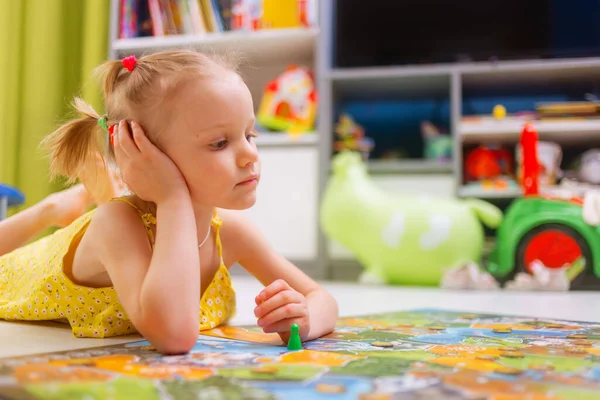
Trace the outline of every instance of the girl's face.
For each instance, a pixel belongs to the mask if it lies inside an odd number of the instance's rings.
[[[179,168],[187,182],[191,197],[193,202],[201,205],[229,209],[246,209],[254,205],[256,198],[256,190],[260,177],[259,159],[254,139],[254,127],[255,119],[252,98],[247,87],[238,75],[227,72],[218,77],[192,81],[184,85],[166,108],[171,111],[171,115],[167,115],[169,125],[157,139],[157,143]]]

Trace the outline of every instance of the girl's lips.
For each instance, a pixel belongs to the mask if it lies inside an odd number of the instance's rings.
[[[249,186],[256,185],[258,181],[257,177],[252,177],[248,179],[241,182],[236,185],[240,186]]]

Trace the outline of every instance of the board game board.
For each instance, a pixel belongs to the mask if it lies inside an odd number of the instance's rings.
[[[145,341],[113,346],[0,360],[0,397],[10,399],[243,399],[474,399],[600,399],[600,323],[590,323],[437,310],[414,310],[340,319],[334,333],[323,338],[305,343],[302,350],[289,352],[276,335],[264,334],[258,327],[222,327],[203,333],[191,353],[180,356],[161,356]]]

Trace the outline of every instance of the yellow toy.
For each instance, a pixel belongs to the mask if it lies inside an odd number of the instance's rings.
[[[291,134],[297,134],[313,130],[316,116],[318,98],[312,73],[306,68],[293,65],[287,68],[285,72],[265,86],[265,90],[257,116],[258,122],[265,127],[277,131],[286,131]]]
[[[262,9],[263,13],[262,18],[262,25],[264,29],[272,29],[293,28],[310,25],[307,20],[308,7],[307,0],[262,0]]]
[[[505,107],[501,105],[496,105],[493,109],[493,116],[497,119],[502,119],[506,117],[507,113],[507,111]]]

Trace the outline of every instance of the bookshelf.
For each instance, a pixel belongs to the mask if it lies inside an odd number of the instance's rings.
[[[253,32],[230,31],[197,35],[176,35],[161,37],[145,37],[129,39],[118,39],[113,42],[112,49],[114,56],[121,56],[127,54],[141,54],[145,52],[176,48],[192,48],[203,49],[220,53],[237,52],[242,54],[254,63],[258,62],[263,63],[278,59],[282,60],[305,59],[313,56],[317,37],[319,32],[319,28],[289,28],[287,29],[272,29]]]

